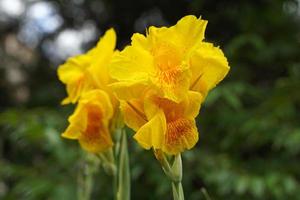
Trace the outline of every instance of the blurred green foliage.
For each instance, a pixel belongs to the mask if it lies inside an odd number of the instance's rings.
[[[209,20],[206,36],[206,40],[221,46],[231,66],[231,70],[226,79],[210,93],[202,108],[197,121],[201,138],[195,148],[183,154],[184,172],[183,183],[187,200],[205,199],[201,191],[204,186],[213,199],[246,200],[267,200],[300,199],[300,77],[300,2],[291,0],[221,1],[186,0],[174,1],[170,0],[154,1],[99,1],[106,6],[103,11],[93,9],[94,1],[57,1],[57,6],[64,20],[64,27],[72,27],[92,18],[101,30],[111,26],[116,27],[119,37],[118,43],[121,48],[129,42],[130,35],[139,29],[133,25],[141,18],[145,26],[152,24],[172,24],[186,14],[195,14]],[[22,63],[22,69],[28,78],[24,83],[30,91],[29,99],[22,102],[15,100],[12,93],[16,88],[8,86],[6,81],[0,81],[0,100],[1,104],[0,123],[0,199],[75,199],[78,185],[78,176],[85,164],[85,155],[78,147],[76,142],[64,140],[60,136],[67,123],[67,116],[71,113],[73,108],[59,106],[59,101],[65,96],[63,86],[58,82],[55,72],[57,64],[42,53],[42,43],[33,52],[36,56],[31,68],[26,68],[27,64]],[[171,199],[171,186],[151,152],[141,149],[131,138],[129,142],[132,179],[132,199]],[[93,191],[93,199],[112,199],[111,179],[100,169],[96,176]],[[8,66],[15,64],[18,59],[5,53],[4,40],[6,35],[16,32],[18,28],[13,24],[14,28],[1,28],[1,60]],[[5,79],[6,68],[0,68],[2,80]],[[85,13],[80,19],[76,13],[80,11]],[[44,39],[55,37],[56,32]],[[81,2],[80,6],[73,2]]]

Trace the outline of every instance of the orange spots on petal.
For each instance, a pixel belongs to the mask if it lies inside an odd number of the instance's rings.
[[[173,68],[163,71],[159,71],[158,74],[158,78],[160,83],[163,84],[167,84],[169,85],[174,84],[179,82],[182,72],[182,70],[178,68]]]
[[[164,111],[164,112],[166,119],[167,122],[176,120],[177,118],[182,117],[184,109],[180,103],[177,103],[172,101],[165,98],[156,97],[155,99],[154,97],[154,101],[157,106]]]
[[[102,115],[101,111],[99,107],[94,105],[87,105],[87,109],[88,121],[86,130],[83,132],[82,137],[85,137],[86,140],[91,140],[91,142],[94,138],[99,137],[100,132],[103,125],[102,120]]]
[[[190,149],[194,146],[198,139],[197,130],[195,125],[193,121],[188,119],[183,118],[179,118],[174,121],[168,122],[167,123],[167,132],[165,136],[165,147],[167,151],[168,152],[172,154],[176,154],[186,149]]]

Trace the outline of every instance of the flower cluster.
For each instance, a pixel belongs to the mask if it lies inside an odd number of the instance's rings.
[[[79,102],[75,111],[69,119],[70,124],[63,136],[70,139],[78,139],[82,147],[89,152],[99,152],[112,146],[113,142],[111,138],[111,126],[119,107],[122,112],[125,124],[136,132],[134,137],[143,148],[158,150],[170,155],[176,155],[194,146],[198,140],[198,132],[195,121],[201,105],[205,99],[209,91],[213,88],[225,77],[229,70],[228,62],[222,51],[210,43],[204,41],[204,34],[207,22],[194,16],[185,16],[172,27],[150,27],[145,35],[137,33],[133,34],[130,45],[119,52],[114,50],[116,41],[115,33],[113,29],[108,30],[95,48],[85,54],[71,58],[64,64],[59,67],[58,74],[61,81],[66,85],[68,97],[63,100],[63,104]]]
[[[175,155],[193,147],[198,140],[198,132],[195,122],[195,118],[199,112],[200,106],[209,91],[219,82],[225,77],[229,70],[228,63],[223,53],[218,47],[214,47],[211,43],[204,42],[204,34],[207,22],[194,16],[186,16],[177,22],[177,24],[168,28],[164,27],[158,28],[154,27],[150,27],[147,32],[146,36],[135,32],[131,39],[131,45],[127,46],[123,51],[119,52],[114,56],[109,70],[112,77],[118,81],[111,85],[117,96],[121,101],[121,109],[123,112],[125,123],[137,132],[134,137],[143,148],[148,149],[162,150],[164,153]]]
[[[77,139],[82,147],[84,149],[89,152],[96,153],[104,151],[113,146],[111,134],[113,130],[114,117],[117,113],[119,103],[115,97],[112,90],[107,86],[113,82],[108,73],[108,68],[112,58],[115,53],[116,38],[116,34],[114,30],[110,28],[105,34],[98,43],[97,46],[85,54],[73,57],[67,60],[67,62],[58,68],[58,74],[59,78],[66,86],[68,96],[62,101],[62,104],[74,103],[78,103],[74,113],[69,118],[69,125],[65,132],[61,135],[64,137],[70,139]]]

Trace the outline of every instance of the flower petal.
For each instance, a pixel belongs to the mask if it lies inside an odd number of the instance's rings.
[[[109,97],[107,93],[102,90],[98,89],[97,90],[93,90],[88,92],[84,94],[80,100],[80,103],[92,103],[97,105],[102,108],[101,109],[103,118],[108,120],[109,119],[112,117],[113,113],[113,107]]]
[[[123,82],[117,82],[110,84],[110,86],[115,93],[118,99],[125,100],[129,100],[137,98],[139,98],[144,95],[147,91],[149,87],[147,84],[148,81],[125,81]]]
[[[183,115],[189,118],[196,118],[199,113],[199,112],[203,99],[202,95],[198,92],[193,91],[189,91],[188,94],[188,96],[186,100],[181,103],[185,105],[181,105],[186,109],[184,109],[184,113]]]
[[[111,78],[110,78],[108,70],[109,65],[113,55],[114,55],[114,51],[116,44],[116,34],[113,28],[107,30],[102,38],[98,42],[96,47],[88,53],[92,57],[93,61],[89,70],[93,79],[98,85],[101,88],[105,87],[110,81]]]
[[[203,95],[205,97],[208,91],[215,87],[227,74],[230,68],[228,64],[227,60],[222,51],[218,47],[214,47],[211,43],[203,43],[197,50],[197,52],[192,56],[190,64],[192,72],[191,90],[200,91]]]
[[[121,101],[120,106],[120,108],[123,114],[125,124],[129,127],[136,131],[142,126],[146,123],[147,123],[147,119],[143,111],[143,103],[142,101],[134,100],[129,101]]]
[[[164,137],[166,129],[166,120],[164,115],[162,111],[156,114],[152,119],[141,127],[134,136],[134,137],[141,146],[146,149],[150,149],[152,147],[155,149],[161,149],[163,145],[164,141]]]
[[[167,123],[167,130],[165,136],[165,143],[162,150],[168,154],[176,155],[177,154],[187,149],[191,149],[196,143],[198,140],[198,133],[197,128],[195,124],[195,120],[188,119],[182,118],[177,119],[177,120],[170,122]]]
[[[204,35],[207,23],[207,21],[196,17],[192,15],[188,15],[179,20],[176,25],[171,28],[176,32],[177,36],[177,43],[182,45],[184,50],[186,54],[187,53],[192,50],[193,50],[193,47],[199,45],[202,40],[204,39]]]
[[[190,86],[190,83],[191,73],[188,69],[184,69],[176,68],[175,69],[171,69],[166,71],[160,71],[153,81],[157,86],[161,92],[161,96],[165,98],[169,99],[177,103],[181,101],[185,98]]]
[[[139,48],[143,49],[147,51],[150,50],[150,44],[148,38],[147,38],[142,34],[138,33],[134,33],[131,38],[131,42],[132,40],[131,45],[133,46],[137,46]]]
[[[70,124],[69,125],[67,129],[62,133],[62,137],[70,139],[78,139],[79,135],[80,137],[81,132],[85,130],[87,126],[87,115],[86,111],[82,105],[78,105],[75,110],[73,114],[70,116],[68,120]]]
[[[58,76],[60,80],[61,81],[66,84],[75,80],[81,77],[83,72],[85,68],[89,67],[90,63],[90,60],[88,56],[84,55],[80,55],[68,59],[66,62],[58,67]]]
[[[153,63],[153,59],[149,52],[144,50],[144,49],[132,46],[127,46],[123,51],[115,55],[109,68],[110,75],[114,78],[120,81],[124,81],[127,80],[131,81],[144,80],[148,79],[149,75],[149,74],[154,73]]]
[[[106,124],[104,128],[103,126],[99,131],[100,132],[93,132],[95,133],[90,132],[83,134],[79,137],[79,142],[82,148],[89,152],[96,153],[103,151],[111,147],[113,144],[109,131],[106,127],[108,126]]]

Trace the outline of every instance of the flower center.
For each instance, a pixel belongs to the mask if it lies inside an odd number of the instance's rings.
[[[156,46],[156,47],[152,52],[154,56],[155,63],[159,70],[163,71],[167,71],[175,68],[180,65],[180,55],[176,48],[172,45],[168,43],[161,43]]]
[[[95,138],[99,137],[100,131],[102,128],[102,123],[101,121],[102,117],[102,113],[100,108],[99,107],[99,106],[91,104],[88,104],[86,110],[87,108],[87,113],[88,117],[87,122],[87,127],[84,133],[83,133],[86,139],[88,140],[92,140]]]
[[[166,117],[167,124],[168,123],[176,120],[182,116],[183,116],[183,109],[182,105],[174,102],[170,100],[164,98],[156,97],[154,100],[155,104],[162,109]]]

